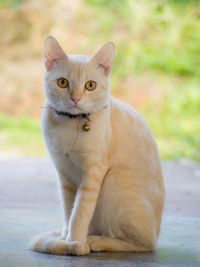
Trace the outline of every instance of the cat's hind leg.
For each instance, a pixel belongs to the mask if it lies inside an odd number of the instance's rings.
[[[113,238],[106,236],[88,236],[88,244],[90,248],[90,250],[94,252],[103,251],[126,251],[128,252],[133,251],[137,252],[137,251],[141,252],[145,251],[149,251],[152,249],[146,249],[148,248],[138,246],[131,242],[125,241],[121,239]]]
[[[104,179],[104,181],[93,218],[89,230],[89,235],[88,242],[91,250],[96,251],[150,251],[155,250],[157,238],[159,231],[160,220],[161,216],[162,200],[159,196],[155,194],[153,200],[157,203],[150,203],[150,196],[152,196],[154,192],[148,195],[144,188],[148,187],[142,183],[142,178],[135,176],[132,170],[126,169],[121,170],[113,169],[107,175]],[[161,206],[156,209],[156,205]]]

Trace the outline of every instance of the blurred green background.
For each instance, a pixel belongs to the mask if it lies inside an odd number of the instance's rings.
[[[46,36],[53,35],[69,53],[92,55],[106,42],[113,41],[117,47],[117,53],[111,77],[112,94],[122,100],[129,103],[145,116],[156,138],[162,158],[181,158],[186,157],[200,162],[200,30],[200,1],[178,0],[84,0],[45,0],[41,1],[37,0],[0,0],[0,29],[1,33],[0,46],[1,51],[0,64],[0,86],[1,90],[0,105],[0,150],[25,155],[44,156],[46,152],[40,129],[40,116],[44,99],[43,92],[43,44]]]

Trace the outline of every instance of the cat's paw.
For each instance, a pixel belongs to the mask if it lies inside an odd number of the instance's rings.
[[[61,232],[59,231],[51,231],[49,232],[43,233],[35,237],[32,241],[29,246],[29,249],[33,250],[33,251],[52,254],[61,255],[75,255],[79,256],[82,255],[86,255],[90,253],[90,249],[87,243],[88,242],[74,241],[70,242],[66,242],[66,241],[61,239]]]
[[[78,241],[74,241],[70,242],[67,242],[67,254],[70,255],[75,255],[77,256],[86,255],[90,253],[90,249],[87,243],[86,242]]]
[[[94,252],[101,251],[101,247],[98,245],[101,243],[101,239],[103,239],[99,236],[91,236],[93,235],[89,236],[88,237],[87,241],[91,251],[96,251]]]
[[[52,231],[44,233],[43,233],[35,237],[34,238],[29,245],[29,249],[33,250],[33,251],[45,253],[60,255],[66,255],[67,253],[67,245],[66,241],[62,240],[61,237],[61,232],[59,231]]]

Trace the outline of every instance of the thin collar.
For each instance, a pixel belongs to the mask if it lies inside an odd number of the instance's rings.
[[[79,117],[83,118],[88,119],[88,115],[89,117],[90,113],[83,113],[73,114],[66,112],[57,110],[53,107],[50,105],[47,107],[51,110],[56,111],[54,112],[58,115],[65,116],[71,119],[78,118],[78,117],[81,118]]]

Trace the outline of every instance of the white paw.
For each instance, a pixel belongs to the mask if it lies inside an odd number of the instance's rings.
[[[51,232],[46,232],[34,237],[31,242],[29,246],[30,249],[37,252],[47,253],[54,254],[62,255],[66,255],[67,246],[66,241],[60,239],[61,232],[59,231],[49,231]]]
[[[78,241],[73,241],[71,242],[67,242],[67,254],[70,255],[75,255],[79,256],[82,255],[86,255],[90,253],[90,249],[87,243],[86,242]]]

